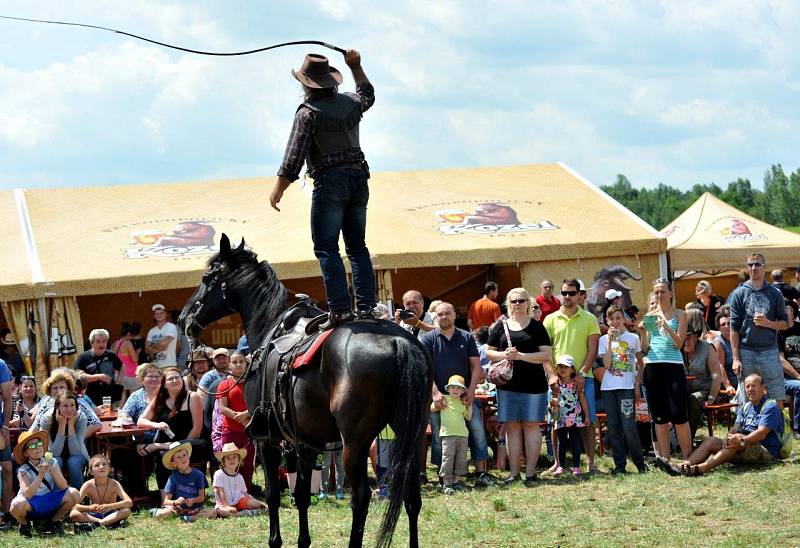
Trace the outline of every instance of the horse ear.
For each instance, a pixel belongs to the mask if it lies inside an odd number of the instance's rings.
[[[220,239],[220,259],[226,260],[230,258],[231,254],[231,246],[230,241],[227,235],[223,233]]]
[[[240,243],[238,247],[237,246],[237,251],[243,251],[245,248],[245,242],[244,238],[242,238]]]

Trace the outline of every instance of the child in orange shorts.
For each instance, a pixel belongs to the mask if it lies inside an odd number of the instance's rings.
[[[243,476],[239,473],[239,469],[247,453],[245,448],[238,448],[235,443],[226,443],[220,452],[215,452],[215,456],[221,463],[220,469],[216,471],[213,477],[213,485],[215,493],[217,516],[221,518],[242,515],[251,515],[257,510],[265,509],[266,505],[248,494]]]

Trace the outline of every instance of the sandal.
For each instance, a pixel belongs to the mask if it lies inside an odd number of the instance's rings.
[[[136,449],[138,454],[143,457],[151,455],[154,451],[148,450],[148,447],[150,447],[154,444],[150,443],[146,443],[148,444],[141,444],[137,445]]]
[[[702,476],[703,472],[700,470],[699,465],[694,465],[687,463],[685,463],[680,466],[681,473],[685,476],[690,477],[695,477]]]
[[[656,457],[655,462],[656,467],[667,473],[668,475],[673,476],[677,476],[681,473],[672,465],[667,461],[661,457]]]

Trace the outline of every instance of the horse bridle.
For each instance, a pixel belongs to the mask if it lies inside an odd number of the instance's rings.
[[[189,349],[190,355],[193,355],[195,349],[194,338],[191,334],[191,328],[197,326],[200,330],[204,330],[206,326],[197,321],[196,317],[205,306],[207,298],[219,283],[226,314],[232,314],[236,312],[231,306],[226,294],[227,284],[224,280],[220,282],[219,276],[225,265],[222,263],[215,263],[211,269],[203,276],[203,283],[204,289],[195,301],[187,315],[184,328],[184,334],[189,342]],[[225,390],[220,392],[213,392],[198,386],[197,390],[215,397],[220,394],[224,395],[231,391],[236,385],[240,384],[247,375],[251,367],[253,360],[250,360],[241,376],[237,377],[230,375],[237,380],[232,386]],[[211,277],[209,282],[204,281],[209,277]]]

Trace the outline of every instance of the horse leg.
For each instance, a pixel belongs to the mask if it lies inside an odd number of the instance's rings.
[[[269,546],[273,548],[282,546],[282,539],[280,533],[279,511],[280,505],[280,496],[278,470],[281,460],[281,455],[280,450],[269,445],[263,442],[258,442],[262,463],[264,470],[266,482],[266,495],[269,511],[270,525]]]
[[[409,544],[410,548],[418,548],[418,518],[422,505],[420,489],[419,472],[412,473],[410,479],[411,483],[408,487],[407,495],[404,500],[404,504],[409,523]]]
[[[299,523],[298,524],[298,548],[306,548],[311,545],[311,539],[308,524],[308,509],[310,505],[310,491],[312,468],[317,453],[314,449],[300,448],[298,451],[297,474],[294,493],[295,502],[298,512]]]
[[[362,546],[365,525],[371,494],[368,483],[366,462],[369,450],[369,445],[361,446],[354,446],[345,442],[343,448],[343,460],[347,476],[351,483],[351,498],[352,520],[349,546],[353,548]]]

